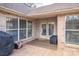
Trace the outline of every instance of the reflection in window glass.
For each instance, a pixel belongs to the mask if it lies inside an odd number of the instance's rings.
[[[28,38],[32,36],[32,22],[31,21],[27,21],[22,19],[15,18],[11,18],[7,17],[6,26],[6,31],[12,35],[14,39],[14,41],[18,41],[16,40],[21,39],[19,40],[23,39]],[[18,25],[18,23],[19,23],[19,24]],[[18,28],[18,26],[19,26],[19,27]],[[18,38],[18,36],[19,36],[19,37]]]
[[[67,28],[66,33],[66,42],[70,44],[79,44],[79,16],[67,16],[66,19],[66,30]]]
[[[67,39],[66,37],[66,42],[72,44],[79,44],[79,31],[67,31],[66,35]]]
[[[6,28],[9,29],[18,29],[18,22],[17,18],[8,18],[6,24]]]
[[[46,24],[42,24],[42,35],[46,35]]]
[[[52,35],[54,31],[54,25],[53,24],[49,24],[49,35]]]
[[[32,35],[32,28],[28,28],[28,37],[31,37]]]
[[[30,21],[28,21],[28,37],[31,37],[32,35],[32,22]]]
[[[20,28],[26,28],[26,20],[20,20]]]
[[[16,41],[18,40],[18,19],[16,18],[7,18],[6,23],[6,31],[13,36],[15,42]]]
[[[16,41],[18,40],[18,31],[16,30],[7,30],[7,32],[13,36],[15,42]]]
[[[69,29],[79,29],[79,17],[75,16],[70,17],[68,16],[66,23],[66,28]]]
[[[32,28],[32,22],[30,21],[28,21],[28,28]]]
[[[20,34],[19,35],[20,39],[22,39],[26,38],[26,20],[20,19],[20,31],[19,29]]]
[[[26,29],[24,30],[20,30],[20,39],[22,39],[26,38]]]

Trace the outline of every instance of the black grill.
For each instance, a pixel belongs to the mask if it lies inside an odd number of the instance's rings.
[[[58,45],[56,44],[58,44],[58,40],[56,35],[52,35],[50,38],[50,44]]]

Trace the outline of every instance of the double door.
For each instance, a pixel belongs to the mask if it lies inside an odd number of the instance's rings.
[[[54,35],[55,27],[55,26],[54,22],[51,22],[47,23],[41,23],[41,33],[40,34],[42,38],[46,38],[49,39],[51,35]]]

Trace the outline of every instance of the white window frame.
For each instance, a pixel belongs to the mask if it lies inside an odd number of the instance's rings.
[[[66,32],[69,31],[76,31],[74,32],[79,31],[79,29],[66,29],[66,26],[67,16],[65,16],[65,22],[64,31],[65,37],[64,35],[65,40],[64,41],[65,45],[72,46],[79,46],[79,45],[74,44],[70,44],[66,42],[66,38],[67,40],[66,36]],[[77,15],[67,15],[70,16],[79,16]]]
[[[18,17],[18,41],[20,41],[20,24],[19,26],[20,21]]]
[[[48,36],[47,31],[48,33],[47,28],[47,23],[45,22],[46,23],[41,23],[40,26],[40,37],[44,38],[48,38]],[[42,24],[46,24],[46,35],[42,35]]]
[[[48,24],[53,24],[54,26],[54,33],[52,34],[55,34],[55,29],[56,25],[55,27],[55,22],[42,22],[40,25],[40,37],[50,39],[48,38],[52,35],[49,35],[49,31],[48,33],[49,28]],[[46,35],[42,35],[42,24],[46,24]]]
[[[54,26],[54,31],[53,35],[55,35],[55,29],[56,31],[55,26],[56,28],[55,23],[56,22],[48,22],[48,24],[53,24]],[[48,30],[49,30],[49,26],[48,25]],[[48,36],[49,34],[49,33],[48,31]],[[50,34],[50,36],[51,36],[51,35]]]
[[[28,37],[28,21],[26,19],[26,28],[20,29],[20,19],[22,18],[16,17],[10,17],[6,17],[6,22],[7,20],[7,18],[9,19],[12,18],[17,18],[18,22],[18,29],[8,29],[6,27],[6,33],[7,31],[8,30],[17,30],[18,31],[17,35],[18,33],[18,37],[17,41],[14,42],[16,43],[20,41],[24,41],[25,40],[33,38],[31,37],[33,36]],[[26,29],[26,38],[25,38],[21,40],[20,37],[20,30],[24,30],[22,29]],[[31,20],[31,22],[32,22],[32,21]]]
[[[18,19],[17,17],[6,17],[6,21],[7,21],[7,18],[8,18],[9,21],[11,18],[17,18]],[[8,29],[6,28],[6,32],[7,32],[7,30],[17,30],[18,31],[18,29]],[[20,39],[17,37],[17,41],[14,42],[17,42]],[[18,33],[17,34],[18,34]],[[18,35],[17,35],[18,36]]]
[[[24,41],[24,40],[27,40],[27,34],[26,34],[26,38],[23,39],[20,39],[20,30],[26,30],[26,33],[27,33],[27,31],[26,28],[20,28],[20,20],[22,20],[21,18],[19,18],[19,23],[18,24],[19,24],[19,41]],[[25,19],[23,19],[24,21]],[[26,24],[28,24],[26,23]],[[28,26],[26,25],[26,26]],[[27,22],[27,21],[26,22]]]

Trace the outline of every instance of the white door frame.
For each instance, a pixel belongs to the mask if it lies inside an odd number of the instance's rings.
[[[40,37],[43,38],[47,38],[47,32],[46,35],[42,35],[42,24],[46,24],[46,33],[47,31],[47,23],[45,22],[43,23],[41,23],[40,26]]]
[[[54,26],[54,31],[53,36],[55,33],[55,29],[56,31],[55,26],[55,22],[48,22],[48,24],[53,24]],[[47,32],[49,38],[51,35],[49,35],[49,32]],[[47,30],[48,31],[49,27],[49,25]]]
[[[49,37],[49,30],[48,32],[49,28],[48,30],[49,26],[48,24],[53,24],[54,26],[54,35],[55,33],[55,22],[43,22],[41,23],[40,24],[40,37],[43,38],[49,39],[50,35]],[[46,33],[47,31],[46,35],[42,35],[42,24],[46,24]]]

